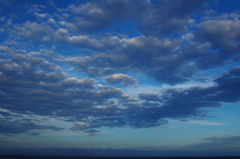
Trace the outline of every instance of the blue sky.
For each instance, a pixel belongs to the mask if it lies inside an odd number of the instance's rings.
[[[53,147],[66,148],[102,148],[148,150],[168,151],[173,150],[185,151],[228,152],[240,152],[240,120],[239,116],[240,86],[240,13],[240,1],[212,0],[207,1],[199,0],[112,0],[90,1],[18,0],[2,0],[0,6],[0,148],[49,148]]]

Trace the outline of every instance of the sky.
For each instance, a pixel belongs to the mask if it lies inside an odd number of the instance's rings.
[[[240,152],[240,106],[240,1],[234,0],[99,0],[1,0],[0,7],[0,148],[64,148],[123,149],[169,151],[176,150],[180,151],[227,152]]]

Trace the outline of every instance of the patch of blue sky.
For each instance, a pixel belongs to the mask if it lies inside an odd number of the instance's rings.
[[[113,23],[112,26],[106,29],[103,29],[102,32],[105,33],[105,32],[108,33],[113,36],[118,36],[124,38],[131,38],[136,37],[140,35],[141,35],[138,30],[139,24],[138,26],[137,21],[133,21],[128,20],[121,22]]]
[[[240,11],[239,5],[240,7],[240,2],[237,0],[230,0],[232,1],[224,0],[219,0],[221,1],[217,1],[216,0],[215,5],[212,6],[212,9],[217,11],[219,13],[230,13]]]
[[[240,129],[239,125],[240,125],[239,119],[236,115],[240,113],[240,109],[237,103],[233,104],[226,103],[222,103],[222,106],[218,108],[204,108],[201,110],[205,110],[209,111],[207,117],[201,120],[197,120],[199,121],[195,123],[201,125],[209,125],[204,134],[207,138],[207,136],[222,135],[237,135],[240,133]],[[233,109],[236,111],[232,112],[232,110]]]

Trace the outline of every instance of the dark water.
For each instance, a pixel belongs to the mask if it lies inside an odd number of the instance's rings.
[[[106,159],[104,158],[109,159],[240,159],[240,155],[239,157],[226,157],[228,156],[220,157],[75,157],[57,156],[22,156],[4,155],[0,155],[0,159]]]

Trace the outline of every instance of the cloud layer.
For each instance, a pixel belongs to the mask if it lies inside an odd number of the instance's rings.
[[[198,117],[208,117],[208,111],[203,109],[220,107],[224,102],[233,103],[239,102],[240,82],[239,52],[240,48],[239,14],[237,12],[216,14],[210,12],[209,6],[212,2],[193,0],[150,1],[130,0],[123,1],[119,0],[113,1],[90,1],[79,4],[69,4],[64,7],[51,3],[43,5],[39,4],[34,5],[8,2],[1,2],[3,16],[0,17],[1,22],[0,32],[1,36],[0,55],[0,112],[2,121],[0,125],[0,133],[7,134],[27,133],[31,135],[40,135],[35,130],[48,129],[58,131],[65,129],[76,131],[82,131],[91,136],[99,134],[98,128],[105,127],[113,128],[117,127],[148,128],[167,124],[169,119],[187,120]],[[139,79],[133,75],[141,75],[162,85],[166,83],[169,87],[155,93],[138,92],[137,96],[130,96],[123,88],[139,85]],[[47,117],[57,120],[70,122],[72,126],[64,127],[43,124],[39,121],[34,120],[30,116]],[[213,82],[204,88],[199,82],[199,86],[183,88],[173,87],[191,81]],[[23,18],[19,22],[12,7],[22,7],[21,12]],[[210,71],[222,69],[224,73],[217,72],[215,78]],[[45,7],[51,7],[55,10],[52,12]]]

